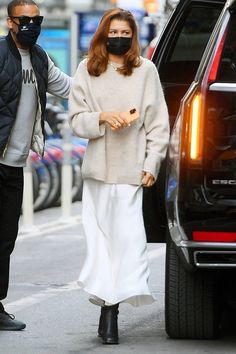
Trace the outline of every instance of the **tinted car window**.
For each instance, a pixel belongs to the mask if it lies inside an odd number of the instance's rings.
[[[156,48],[153,59],[158,69],[168,107],[170,120],[170,126],[172,130],[179,109],[180,101],[188,89],[194,78],[198,69],[201,59],[209,39],[224,4],[214,4],[207,2],[196,5],[190,2],[189,8],[183,10],[178,20],[173,22],[164,33],[164,39]]]
[[[185,20],[179,28],[179,32],[177,32],[174,40],[170,47],[169,52],[159,69],[161,80],[165,82],[186,83],[191,83],[197,70],[200,61],[212,31],[220,13],[221,9],[205,7],[195,7],[191,8],[185,19]]]
[[[208,40],[219,14],[219,11],[215,9],[205,8],[203,12],[203,8],[192,8],[180,33],[175,47],[171,57],[169,61],[191,61],[196,60],[200,61],[204,50]]]
[[[224,47],[223,50],[219,69],[217,77],[217,81],[220,82],[227,82],[231,83],[236,82],[236,40],[235,36],[236,22],[236,18],[235,13],[232,13],[231,16],[228,29]]]

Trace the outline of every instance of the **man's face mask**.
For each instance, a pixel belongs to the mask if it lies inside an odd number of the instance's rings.
[[[132,42],[132,38],[126,37],[108,37],[107,40],[106,47],[108,52],[115,55],[122,55],[128,52],[128,51],[131,47]]]
[[[18,32],[16,33],[16,37],[20,44],[21,44],[27,47],[32,47],[36,42],[41,31],[41,24],[43,20],[43,16],[27,17],[29,16],[23,16],[19,17],[12,17],[12,19],[15,24],[17,24],[18,28]],[[17,23],[13,20],[14,18],[18,18],[19,20],[19,24]]]

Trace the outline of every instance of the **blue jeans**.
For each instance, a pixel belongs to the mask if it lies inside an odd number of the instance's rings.
[[[14,248],[15,243],[18,231],[18,225],[21,209],[23,193],[23,167],[13,167],[0,164],[0,300],[6,298],[8,290],[9,282],[10,256]]]

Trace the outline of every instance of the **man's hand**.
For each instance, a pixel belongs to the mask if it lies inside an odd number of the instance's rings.
[[[142,185],[145,187],[151,187],[153,185],[155,181],[153,175],[151,173],[143,171],[142,181]]]

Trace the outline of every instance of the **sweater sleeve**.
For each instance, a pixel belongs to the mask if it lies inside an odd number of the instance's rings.
[[[146,85],[150,88],[147,91],[146,99],[148,103],[145,110],[144,125],[145,130],[146,134],[146,157],[144,162],[144,166],[143,170],[152,174],[156,180],[158,174],[160,169],[161,162],[165,157],[168,144],[169,140],[169,118],[168,111],[163,92],[161,84],[158,73],[154,64],[150,63],[150,69]]]
[[[62,98],[68,98],[71,86],[73,79],[69,76],[63,72],[57,67],[55,65],[48,55],[48,88],[47,90],[49,93]]]
[[[99,125],[99,120],[100,112],[95,112],[90,109],[88,99],[89,101],[88,82],[88,75],[85,63],[83,60],[79,65],[75,75],[74,80],[70,94],[69,99],[69,122],[72,129],[75,134],[80,137],[88,139],[95,139],[100,137],[104,135],[105,131],[105,124]]]

